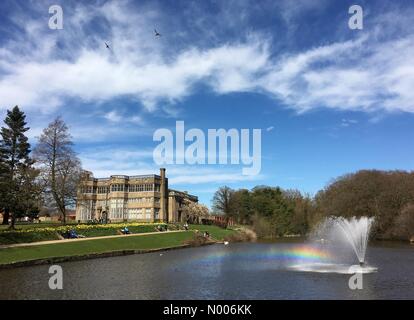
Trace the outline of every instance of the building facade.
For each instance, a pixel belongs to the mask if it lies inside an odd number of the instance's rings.
[[[176,222],[183,222],[184,217],[182,212],[183,206],[191,202],[198,202],[198,197],[188,194],[185,190],[184,192],[170,189],[168,199],[168,217],[169,221]]]
[[[197,203],[198,197],[168,189],[168,180],[165,169],[161,167],[159,175],[139,175],[135,176],[115,175],[105,178],[94,178],[90,172],[86,173],[79,189],[76,207],[76,220],[83,222],[94,220],[117,222],[122,221],[130,221],[153,222],[157,221],[168,222],[180,222],[181,216],[179,212],[183,202],[182,197]]]

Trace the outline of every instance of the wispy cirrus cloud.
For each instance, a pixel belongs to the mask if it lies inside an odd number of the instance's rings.
[[[375,30],[367,30],[351,39],[333,42],[296,52],[273,52],[272,37],[251,31],[247,36],[227,40],[216,45],[200,46],[194,45],[191,40],[180,37],[180,46],[175,52],[170,49],[180,30],[167,30],[163,39],[154,38],[152,28],[166,16],[159,7],[144,6],[138,10],[132,10],[129,1],[107,1],[93,5],[72,4],[65,16],[65,29],[57,32],[49,29],[43,20],[18,14],[11,20],[24,26],[23,31],[17,31],[16,38],[5,41],[0,51],[0,106],[4,108],[17,104],[25,108],[47,112],[64,107],[67,98],[76,98],[83,102],[101,103],[119,97],[130,97],[150,111],[156,110],[160,105],[173,105],[197,91],[196,85],[202,83],[218,94],[238,92],[259,92],[272,97],[286,106],[300,112],[321,108],[370,112],[379,111],[391,112],[395,111],[414,112],[414,66],[414,34],[411,29],[399,33],[399,37],[395,39],[376,36]],[[289,6],[286,10],[289,20],[295,13],[295,7]],[[117,117],[117,113],[107,113],[107,120],[112,121]],[[103,41],[111,42],[111,49],[107,51]],[[398,19],[393,24],[406,23],[407,19]],[[394,16],[411,14],[397,11]],[[392,12],[381,19],[389,21]]]
[[[96,177],[106,177],[117,174],[134,175],[153,173],[158,173],[159,167],[151,162],[153,155],[153,149],[145,149],[137,151],[132,151],[131,148],[103,147],[101,148],[94,148],[93,150],[82,152],[80,158],[85,169],[90,170],[93,168],[93,172]],[[236,170],[233,168],[218,168],[206,165],[204,166],[178,165],[172,165],[167,167],[170,185],[188,185],[208,183],[231,183],[253,181],[258,181],[264,178],[262,175],[248,176],[242,174],[240,170]]]

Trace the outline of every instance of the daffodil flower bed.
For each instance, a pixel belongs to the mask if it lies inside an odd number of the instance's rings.
[[[53,240],[59,239],[59,234],[62,234],[70,230],[75,230],[77,234],[87,237],[93,237],[113,235],[118,234],[121,229],[127,227],[131,233],[143,233],[156,231],[156,226],[165,226],[165,223],[144,223],[132,222],[130,223],[93,224],[65,225],[53,227],[38,228],[32,228],[0,231],[0,245],[4,244],[23,243],[40,241]]]

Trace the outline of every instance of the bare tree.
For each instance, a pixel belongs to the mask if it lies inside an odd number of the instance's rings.
[[[411,240],[414,236],[414,204],[410,203],[403,207],[400,213],[396,218],[394,222],[393,231],[393,236],[398,239],[405,240]]]
[[[230,216],[232,215],[231,200],[234,194],[234,190],[226,186],[222,187],[220,187],[215,193],[212,200],[213,206],[213,211],[223,215],[225,217],[226,221],[226,227],[227,227],[229,220]]]
[[[67,207],[73,207],[76,202],[77,189],[81,174],[81,163],[72,148],[73,144],[72,139],[67,126],[62,119],[59,117],[50,123],[48,127],[44,129],[42,134],[38,139],[38,143],[34,151],[34,156],[38,164],[40,164],[41,173],[45,186],[45,198],[47,206],[53,205],[62,216],[63,223],[66,223],[66,211]]]

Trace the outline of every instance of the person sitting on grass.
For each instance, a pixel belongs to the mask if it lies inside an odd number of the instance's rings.
[[[129,227],[123,227],[125,228],[121,229],[121,233],[124,234],[130,234],[130,232],[128,228]]]
[[[76,230],[72,229],[69,230],[62,233],[61,234],[62,238],[65,239],[70,239],[85,238],[85,236],[77,234]]]
[[[74,239],[78,238],[78,236],[75,230],[73,229],[72,229],[68,231],[67,236],[68,239]]]
[[[160,232],[164,231],[162,227],[163,226],[157,225],[156,228],[156,230]]]

